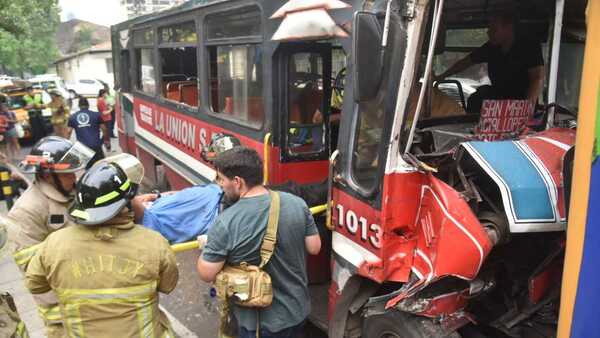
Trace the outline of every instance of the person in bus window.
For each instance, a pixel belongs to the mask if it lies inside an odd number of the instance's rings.
[[[471,114],[479,114],[482,102],[486,99],[525,99],[536,102],[543,88],[544,72],[543,67],[544,63],[540,43],[516,32],[516,16],[513,11],[499,11],[492,14],[488,23],[488,33],[489,41],[453,65],[435,79],[439,80],[460,72],[475,64],[487,63],[489,77],[491,81],[491,86],[482,86],[468,99],[467,110]]]

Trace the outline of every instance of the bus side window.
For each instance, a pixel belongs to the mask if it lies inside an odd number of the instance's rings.
[[[195,47],[197,43],[197,35],[194,22],[188,22],[159,28],[159,51],[161,70],[161,96],[169,100],[185,104],[194,107],[198,107],[198,87],[197,48]]]
[[[154,65],[154,60],[153,56],[152,49],[148,48],[136,48],[137,72],[137,80],[136,87],[146,93],[152,95],[156,94],[156,83]]]
[[[209,47],[209,69],[210,97],[212,111],[224,117],[234,119],[254,127],[260,127],[264,119],[264,105],[262,97],[262,54],[260,44],[247,44],[245,45],[226,45]]]

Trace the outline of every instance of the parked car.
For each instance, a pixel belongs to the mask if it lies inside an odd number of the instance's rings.
[[[96,79],[79,79],[76,83],[72,84],[67,84],[67,90],[71,91],[77,95],[88,97],[97,97],[99,90],[104,88],[103,84],[100,80]]]
[[[65,99],[71,98],[70,93],[67,88],[63,79],[57,75],[49,74],[44,74],[42,75],[38,75],[28,80],[34,88],[41,89],[45,91],[54,90],[58,90],[62,94]]]
[[[14,84],[14,82],[19,80],[18,78],[6,75],[2,74],[4,75],[0,75],[0,88],[7,86],[15,85]]]

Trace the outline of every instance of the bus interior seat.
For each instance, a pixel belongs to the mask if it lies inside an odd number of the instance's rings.
[[[194,106],[195,107],[199,105],[198,98],[198,88],[196,83],[192,84],[182,84],[178,87],[180,87],[181,97],[181,102],[182,102],[190,106]]]
[[[167,97],[167,87],[170,82],[179,81],[185,81],[187,77],[183,74],[163,74],[162,79],[163,77],[162,86],[161,84],[162,93],[164,97]]]
[[[256,121],[261,122],[263,121],[264,113],[264,106],[262,97],[258,96],[250,96],[252,97],[248,97],[248,108],[249,120],[252,121]]]
[[[194,81],[172,81],[167,83],[166,88],[166,94],[167,99],[179,102],[183,102],[182,99],[182,93],[181,86],[184,85],[194,85],[197,83]]]
[[[264,105],[263,100],[261,96],[248,96],[247,101],[248,121],[258,121],[262,122],[264,115]],[[234,115],[234,98],[228,95],[225,99],[225,106],[223,112],[229,115]]]

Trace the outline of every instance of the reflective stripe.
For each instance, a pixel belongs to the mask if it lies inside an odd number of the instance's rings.
[[[71,303],[71,302],[84,299],[89,300],[101,300],[103,299],[116,301],[120,299],[123,300],[132,299],[138,302],[140,297],[156,296],[157,285],[157,281],[146,284],[132,287],[100,289],[57,289],[56,291],[61,302],[66,303]]]
[[[82,210],[74,209],[71,213],[72,216],[80,218],[85,220],[89,220],[90,217],[88,212]]]
[[[29,338],[29,336],[24,323],[23,321],[20,321],[17,325],[15,333],[17,338]]]
[[[65,317],[65,321],[66,327],[70,337],[79,338],[85,338],[85,335],[79,310],[79,304],[64,304]]]
[[[56,292],[62,304],[64,303],[67,328],[73,337],[84,337],[82,320],[79,314],[79,310],[80,306],[90,305],[124,303],[130,304],[136,307],[136,313],[138,321],[139,332],[141,338],[151,338],[155,337],[154,328],[155,315],[153,309],[158,304],[157,293],[157,280],[150,283],[138,286],[122,288],[100,289],[57,289]]]
[[[126,191],[129,188],[130,184],[130,180],[128,179],[120,186],[120,190],[122,191]]]
[[[61,314],[59,305],[52,305],[48,306],[38,305],[38,311],[40,315],[46,324],[58,323],[62,323],[62,316]]]
[[[114,198],[119,196],[120,194],[120,193],[116,191],[113,191],[109,193],[99,197],[95,200],[95,205],[99,205],[106,202],[111,200]]]
[[[41,243],[35,245],[16,251],[13,255],[13,257],[16,263],[21,269],[25,269],[31,259],[35,254],[41,245]]]
[[[153,308],[154,302],[150,302],[148,303],[141,303],[137,304],[138,307],[137,312],[138,322],[140,333],[141,338],[154,338],[153,315]]]

